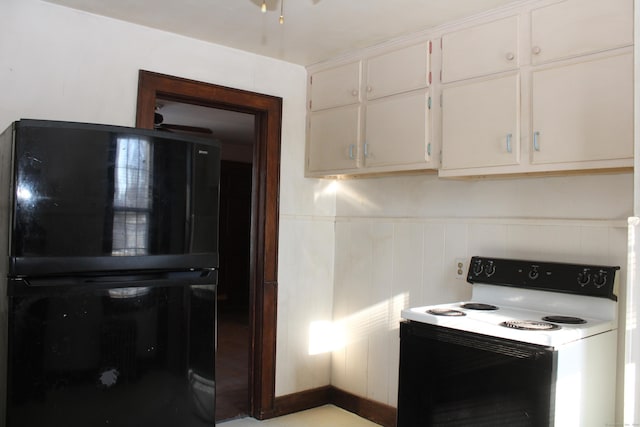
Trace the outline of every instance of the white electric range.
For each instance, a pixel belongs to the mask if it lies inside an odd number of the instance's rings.
[[[617,332],[616,274],[619,267],[472,257],[466,280],[473,284],[471,300],[402,310],[400,384],[398,410],[398,427],[421,425],[563,426],[600,426],[614,423]],[[439,389],[441,392],[424,391],[425,387]]]

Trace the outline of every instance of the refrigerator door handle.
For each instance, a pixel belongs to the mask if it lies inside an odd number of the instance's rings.
[[[10,294],[21,290],[50,288],[96,288],[151,286],[165,286],[173,284],[182,286],[189,285],[208,285],[217,283],[217,270],[213,268],[181,271],[147,272],[125,272],[121,274],[61,276],[41,277],[20,277],[11,279]]]

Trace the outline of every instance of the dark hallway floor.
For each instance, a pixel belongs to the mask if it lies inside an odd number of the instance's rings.
[[[249,327],[248,314],[244,311],[240,312],[236,311],[220,310],[218,314],[218,343],[216,361],[217,394],[216,399],[216,421],[226,420],[248,415],[249,403],[248,383],[249,379],[248,371],[249,357]]]

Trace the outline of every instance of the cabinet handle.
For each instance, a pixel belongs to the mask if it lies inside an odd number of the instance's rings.
[[[354,90],[356,89],[352,90],[351,94],[355,97],[358,96],[358,90]]]
[[[512,135],[510,132],[506,137],[506,148],[508,153],[512,153],[512,145],[511,141],[512,139]]]
[[[515,57],[514,53],[510,52],[508,52],[505,57],[508,61],[512,61]]]
[[[535,131],[533,137],[533,147],[535,151],[540,151],[539,140],[540,133],[539,131]]]
[[[352,160],[354,160],[354,144],[350,144],[349,147],[349,158]]]
[[[536,55],[540,54],[541,52],[541,48],[538,46],[534,46],[532,49],[532,53]]]

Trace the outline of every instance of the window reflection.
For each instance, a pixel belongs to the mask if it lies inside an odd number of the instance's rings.
[[[144,255],[148,253],[148,246],[149,214],[151,206],[151,147],[148,140],[141,138],[133,137],[129,138],[119,137],[117,141],[117,150],[115,164],[114,210],[113,227],[113,242],[112,255],[121,256]]]
[[[108,290],[109,297],[115,299],[128,299],[140,297],[147,295],[151,291],[151,287],[129,287],[125,288],[116,288]]]

